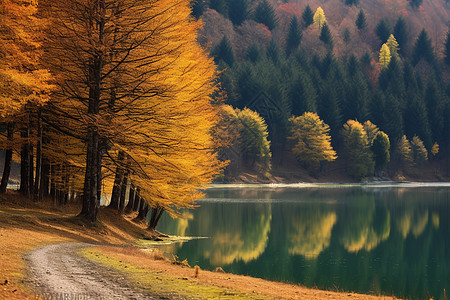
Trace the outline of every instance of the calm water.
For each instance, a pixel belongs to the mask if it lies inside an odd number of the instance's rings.
[[[197,264],[203,269],[214,269],[219,266],[228,272],[249,275],[277,281],[291,282],[318,288],[390,295],[421,299],[432,296],[436,299],[444,299],[444,287],[450,295],[450,186],[415,187],[411,185],[389,185],[382,186],[323,186],[317,187],[295,186],[264,186],[239,188],[231,187],[209,189],[196,210],[184,211],[182,219],[173,220],[165,215],[157,229],[166,233],[184,236],[209,237],[204,239],[195,239],[188,242],[172,245],[172,250],[182,259],[187,258],[191,265]]]

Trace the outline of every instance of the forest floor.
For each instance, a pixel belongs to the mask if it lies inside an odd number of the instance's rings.
[[[268,281],[260,279],[226,273],[205,271],[190,267],[186,263],[167,259],[159,250],[145,251],[135,246],[136,240],[149,234],[144,224],[132,222],[135,214],[120,215],[108,209],[101,209],[99,222],[94,226],[89,226],[76,217],[79,208],[76,204],[59,207],[50,202],[34,203],[20,196],[15,192],[9,191],[6,195],[0,196],[0,299],[34,299],[76,297],[80,299],[255,299],[390,299],[393,297],[382,297],[334,291],[325,291],[307,288],[296,285]]]

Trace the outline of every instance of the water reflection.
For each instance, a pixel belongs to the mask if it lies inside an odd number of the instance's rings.
[[[227,271],[275,280],[295,282],[303,285],[368,293],[381,293],[403,297],[422,299],[428,296],[443,300],[443,289],[450,290],[450,259],[449,188],[396,188],[391,186],[384,188],[318,188],[218,189],[208,190],[208,196],[195,211],[185,211],[181,220],[163,219],[158,229],[169,234],[210,237],[206,239],[195,240],[175,246],[174,250],[181,259],[187,258],[191,264],[197,264],[206,269],[221,266]]]

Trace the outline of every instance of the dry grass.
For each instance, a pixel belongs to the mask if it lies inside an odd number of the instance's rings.
[[[51,201],[35,203],[12,191],[8,191],[5,195],[0,195],[0,299],[34,299],[33,295],[24,287],[22,283],[26,275],[26,266],[22,255],[35,248],[48,244],[69,241],[77,241],[114,244],[124,244],[129,243],[146,234],[145,225],[134,224],[130,220],[135,216],[131,215],[121,219],[115,212],[103,208],[100,213],[100,222],[92,227],[75,216],[79,211],[79,206],[75,204],[62,207],[54,207]]]

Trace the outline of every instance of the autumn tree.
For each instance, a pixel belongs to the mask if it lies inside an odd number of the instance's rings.
[[[344,152],[345,154],[347,165],[347,170],[348,174],[356,179],[360,180],[365,177],[373,174],[374,168],[374,164],[373,157],[367,135],[362,124],[354,120],[349,120],[344,125],[342,132]]]
[[[372,145],[375,138],[379,131],[379,128],[374,124],[370,121],[369,120],[363,123],[363,127],[366,133],[369,144],[370,145]]]
[[[428,160],[428,152],[422,141],[419,137],[415,135],[412,139],[411,142],[411,146],[414,162],[418,165],[419,165]]]
[[[128,179],[140,190],[138,195],[148,203],[150,208],[157,210],[156,219],[164,211],[174,214],[174,207],[192,207],[193,202],[203,195],[198,190],[199,185],[210,182],[220,166],[213,153],[214,143],[209,133],[216,121],[216,115],[209,96],[214,92],[215,66],[207,54],[197,43],[197,31],[200,25],[190,15],[189,1],[178,1],[166,0],[155,3],[138,0],[111,1],[107,0],[68,3],[58,0],[43,2],[43,11],[51,23],[47,32],[46,57],[47,66],[57,75],[58,90],[54,94],[51,107],[52,119],[48,121],[63,134],[70,134],[84,143],[80,150],[86,161],[81,166],[84,172],[82,216],[91,221],[96,221],[103,186],[107,189],[111,188],[117,164],[127,169]],[[127,158],[126,164],[120,162],[117,155],[122,150]]]
[[[269,30],[273,30],[277,24],[278,20],[278,19],[272,6],[268,1],[269,0],[264,0],[259,3],[254,12],[255,20],[257,22],[266,25]]]
[[[324,24],[327,22],[326,19],[323,9],[320,7],[318,7],[313,17],[314,23],[318,28],[320,32],[321,31]]]
[[[379,57],[379,62],[382,68],[387,68],[391,60],[391,56],[389,48],[387,44],[385,43],[381,46]]]
[[[290,23],[289,29],[286,40],[286,49],[285,47],[286,55],[288,56],[297,49],[300,44],[302,37],[302,31],[297,18],[296,16],[293,16]]]
[[[321,161],[334,161],[337,157],[336,153],[331,146],[331,138],[329,133],[330,129],[328,125],[323,122],[316,113],[306,112],[303,115],[298,117],[292,116],[289,120],[291,126],[289,139],[293,141],[294,145],[292,151],[300,162],[304,163],[311,172],[316,172],[319,170]]]
[[[302,18],[303,24],[305,28],[309,27],[310,25],[314,23],[314,15],[312,10],[309,5],[307,5],[302,13]]]
[[[6,125],[6,136],[3,144],[6,148],[4,167],[0,189],[0,193],[4,193],[8,183],[12,164],[14,131],[21,131],[22,158],[21,187],[24,194],[29,196],[35,183],[32,176],[34,169],[30,166],[33,156],[30,132],[31,119],[35,116],[42,105],[48,101],[52,86],[48,83],[51,78],[50,74],[40,65],[42,36],[41,31],[45,23],[42,19],[37,17],[37,1],[27,1],[5,0],[0,5],[1,16],[0,21],[0,45],[0,121]],[[40,185],[39,178],[36,184]],[[35,162],[40,163],[40,159]]]
[[[405,168],[411,167],[414,162],[414,159],[411,144],[409,140],[407,139],[406,135],[403,135],[396,145],[396,147],[395,151],[399,161],[401,165]]]
[[[365,14],[363,10],[361,9],[358,14],[356,19],[355,24],[359,30],[362,30],[366,28],[367,26],[367,22]]]
[[[398,58],[399,45],[395,38],[393,34],[391,34],[388,39],[386,43],[386,44],[389,48],[391,57]]]

